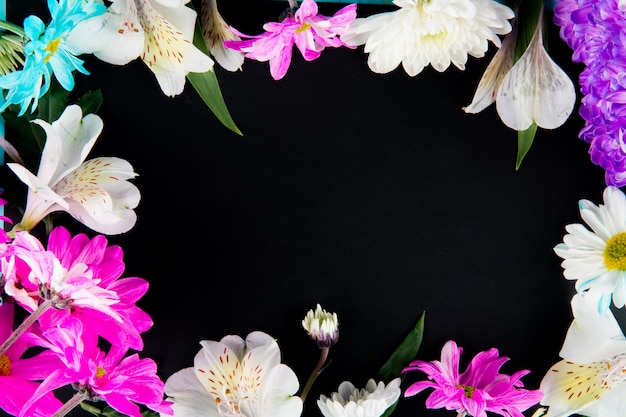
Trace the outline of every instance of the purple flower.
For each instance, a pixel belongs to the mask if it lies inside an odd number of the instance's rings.
[[[624,139],[626,124],[626,81],[623,75],[626,71],[626,26],[626,10],[620,10],[618,0],[562,0],[556,3],[554,14],[554,21],[560,28],[560,36],[573,51],[572,60],[586,65],[579,78],[582,95],[580,113],[586,124],[578,135],[591,145],[589,151],[592,162],[602,167],[605,171],[605,184],[620,187],[626,185],[626,143]]]
[[[499,373],[499,369],[510,358],[498,356],[498,350],[494,348],[480,353],[473,358],[465,372],[459,374],[459,365],[462,348],[458,347],[454,341],[448,341],[443,347],[441,355],[441,361],[433,361],[429,362],[418,360],[412,362],[402,372],[418,370],[428,374],[428,380],[415,382],[405,390],[404,397],[411,397],[426,389],[433,388],[434,390],[426,400],[426,407],[433,409],[444,407],[449,410],[454,410],[461,415],[470,415],[474,417],[486,417],[486,411],[490,411],[506,417],[523,417],[522,412],[539,402],[543,395],[541,391],[520,389],[524,385],[519,379],[530,372],[526,370],[519,371],[511,376]]]

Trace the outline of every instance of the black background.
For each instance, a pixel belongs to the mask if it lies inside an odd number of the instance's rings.
[[[244,136],[238,136],[221,125],[188,83],[184,93],[172,99],[163,95],[151,71],[139,60],[120,68],[84,56],[90,76],[77,75],[76,93],[100,87],[105,100],[99,112],[106,126],[90,156],[120,156],[133,164],[142,196],[136,226],[128,233],[108,239],[124,248],[127,275],[149,279],[150,289],[139,305],[153,317],[154,327],[144,334],[145,348],[141,355],[156,360],[162,379],[192,364],[201,340],[262,330],[277,338],[284,359],[304,385],[320,354],[301,326],[302,317],[318,303],[339,315],[340,341],[330,350],[330,362],[317,380],[305,404],[305,417],[320,416],[315,401],[321,392],[329,396],[344,379],[364,387],[425,312],[425,333],[418,357],[425,360],[439,359],[442,345],[451,338],[464,348],[461,371],[476,353],[495,347],[510,359],[501,370],[508,374],[527,368],[532,372],[522,379],[528,389],[537,389],[543,375],[556,360],[571,317],[569,303],[575,284],[565,279],[553,247],[562,240],[566,223],[581,222],[576,202],[583,197],[601,204],[605,173],[588,159],[588,145],[577,138],[583,123],[576,110],[565,125],[553,131],[540,130],[519,171],[514,170],[518,136],[501,123],[493,105],[476,116],[463,113],[495,48],[491,45],[486,59],[469,58],[465,72],[452,66],[442,74],[429,68],[411,78],[400,68],[383,76],[368,69],[363,49],[326,49],[318,60],[306,63],[295,48],[288,74],[278,82],[271,78],[268,64],[246,60],[242,72],[231,73],[215,66],[225,102]],[[288,2],[240,0],[221,0],[218,5],[226,21],[248,35],[261,33],[263,23],[276,20]],[[549,14],[549,50],[552,57],[576,80],[581,67],[571,62],[571,52],[561,40]],[[424,409],[427,392],[400,401],[394,416],[453,416],[453,411]],[[8,19],[19,24],[31,12],[45,18],[45,1],[8,0]],[[360,18],[396,7],[358,5]],[[344,5],[319,3],[321,14],[332,15]],[[425,376],[417,372],[406,375],[402,388]],[[69,416],[88,415],[78,409]]]

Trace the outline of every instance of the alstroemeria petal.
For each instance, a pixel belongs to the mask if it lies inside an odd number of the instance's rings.
[[[504,124],[515,130],[522,131],[528,129],[534,122],[541,128],[554,129],[562,125],[568,118],[573,110],[576,100],[576,92],[573,82],[569,77],[548,55],[543,45],[541,30],[539,23],[528,48],[503,79],[497,93],[496,102],[497,111]]]
[[[241,41],[240,37],[234,33],[226,23],[218,12],[216,0],[202,0],[201,5],[201,25],[203,37],[209,51],[221,67],[227,70],[233,72],[241,69],[245,58],[242,52],[224,46],[224,41]]]

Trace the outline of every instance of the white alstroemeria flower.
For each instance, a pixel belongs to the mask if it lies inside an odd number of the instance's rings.
[[[70,33],[67,42],[85,53],[92,53],[101,60],[116,65],[123,65],[141,56],[144,63],[152,70],[163,92],[169,96],[176,96],[184,90],[186,75],[190,72],[202,73],[213,69],[213,60],[195,47],[192,43],[197,13],[185,5],[191,0],[112,0],[112,3],[104,14],[83,21]]]
[[[194,367],[186,368],[175,373],[166,380],[165,389],[168,401],[173,401],[172,408],[176,417],[219,417],[223,416],[244,417],[300,417],[303,407],[302,400],[294,395],[300,387],[296,374],[287,366],[280,363],[281,359],[280,350],[276,341],[265,332],[256,331],[249,334],[244,341],[241,337],[234,335],[227,336],[218,341],[201,341],[202,348],[194,358]]]
[[[245,58],[242,52],[224,46],[224,41],[238,41],[242,39],[233,32],[229,25],[226,23],[218,12],[216,0],[202,0],[201,5],[201,24],[202,34],[208,49],[217,63],[225,69],[232,72],[240,70],[243,64]]]
[[[400,384],[400,378],[396,378],[386,386],[382,381],[377,384],[373,379],[369,379],[365,388],[360,390],[356,388],[351,382],[345,381],[340,384],[337,392],[332,393],[330,399],[322,394],[317,402],[320,411],[324,417],[379,417],[392,405],[397,401],[401,393]]]
[[[36,176],[22,165],[15,163],[7,163],[8,167],[29,187],[25,212],[21,221],[15,228],[21,230],[30,230],[50,213],[57,211],[65,211],[84,224],[97,232],[110,235],[123,233],[131,229],[136,221],[136,215],[133,209],[138,205],[140,198],[139,190],[127,180],[137,176],[132,167],[126,160],[114,157],[100,157],[83,162],[93,146],[103,127],[102,119],[93,113],[83,117],[81,108],[77,105],[70,105],[65,109],[60,118],[51,124],[39,119],[34,121],[44,129],[47,136],[38,171]]]
[[[394,0],[393,3],[401,9],[377,14],[364,18],[357,18],[349,27],[347,33],[341,36],[341,40],[349,45],[356,46],[365,44],[364,51],[369,54],[368,63],[371,70],[377,73],[389,73],[401,64],[408,75],[415,76],[430,64],[436,71],[443,72],[451,63],[463,71],[469,55],[479,58],[483,57],[488,49],[489,40],[499,47],[501,43],[499,36],[511,32],[511,26],[508,20],[514,18],[514,12],[508,7],[493,0]]]
[[[560,355],[563,359],[552,366],[541,381],[540,389],[544,394],[541,405],[548,406],[548,411],[543,417],[564,417],[576,414],[592,417],[622,417],[626,408],[626,338],[611,311],[602,314],[597,311],[597,299],[590,294],[578,295],[573,296],[571,303],[574,319],[567,333]]]
[[[504,77],[497,92],[496,99],[496,109],[503,123],[514,130],[521,131],[528,129],[533,123],[544,129],[554,129],[562,125],[568,119],[574,108],[576,97],[575,87],[569,76],[553,61],[544,48],[542,31],[543,11],[542,7],[538,24],[531,40],[526,50]]]
[[[465,112],[474,114],[483,110],[495,102],[498,90],[504,78],[513,65],[516,45],[517,29],[517,24],[514,22],[512,31],[503,39],[502,44],[488,65],[483,75],[480,80],[472,101],[469,105],[462,108]]]

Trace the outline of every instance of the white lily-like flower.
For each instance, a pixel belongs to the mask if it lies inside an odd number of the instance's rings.
[[[82,21],[70,34],[66,42],[85,53],[91,53],[103,61],[117,65],[123,65],[139,57],[152,70],[163,92],[169,96],[176,96],[184,90],[186,75],[190,72],[202,73],[213,69],[213,60],[194,46],[192,43],[197,13],[185,5],[191,0],[113,0],[104,14]]]
[[[83,117],[81,108],[77,105],[70,105],[65,109],[60,118],[51,124],[39,119],[34,121],[44,129],[47,137],[37,175],[32,174],[26,167],[17,163],[8,163],[7,166],[29,187],[25,212],[21,221],[15,228],[21,230],[30,230],[49,214],[58,211],[65,211],[84,224],[97,232],[110,235],[123,233],[131,229],[137,220],[134,210],[140,199],[139,189],[127,180],[137,176],[132,167],[126,160],[115,157],[101,157],[84,161],[98,137],[103,127],[103,120],[95,114],[89,114]]]
[[[176,417],[220,417],[224,416],[241,417],[300,417],[303,407],[302,400],[294,395],[300,386],[297,377],[288,366],[280,363],[281,359],[280,350],[275,339],[263,332],[257,331],[248,334],[245,341],[240,337],[235,335],[224,336],[219,342],[206,340],[201,342],[202,348],[194,358],[194,367],[182,369],[168,378],[165,384],[165,391],[169,401],[173,401],[172,408]]]
[[[504,78],[514,64],[514,58],[516,45],[517,29],[516,21],[514,21],[512,31],[503,39],[501,47],[497,51],[488,65],[480,80],[472,101],[469,105],[462,108],[465,112],[474,114],[483,110],[495,102],[498,90]]]
[[[521,131],[528,129],[533,123],[544,129],[554,129],[564,124],[572,112],[576,101],[576,93],[574,85],[569,76],[553,61],[544,48],[542,31],[543,11],[542,7],[538,23],[532,38],[526,50],[504,77],[498,89],[496,97],[496,109],[503,123],[514,130]]]
[[[332,393],[330,399],[322,394],[317,402],[320,411],[324,417],[379,417],[392,405],[398,400],[401,393],[400,384],[400,378],[396,378],[390,382],[386,387],[382,381],[377,384],[374,379],[369,379],[364,389],[357,389],[350,381],[345,381],[340,384],[337,392]]]
[[[597,307],[598,303],[597,296],[592,293],[575,294],[571,302],[574,319],[567,333],[560,355],[563,359],[551,367],[540,383],[540,389],[544,394],[541,404],[548,407],[548,411],[543,417],[564,417],[577,414],[593,417],[622,417],[626,408],[626,338],[611,311],[600,313]]]
[[[232,72],[240,70],[243,64],[245,58],[243,53],[237,50],[224,47],[224,41],[238,41],[242,39],[233,32],[229,25],[224,20],[219,13],[216,0],[202,0],[201,5],[201,24],[202,34],[208,49],[217,63],[225,69]]]

